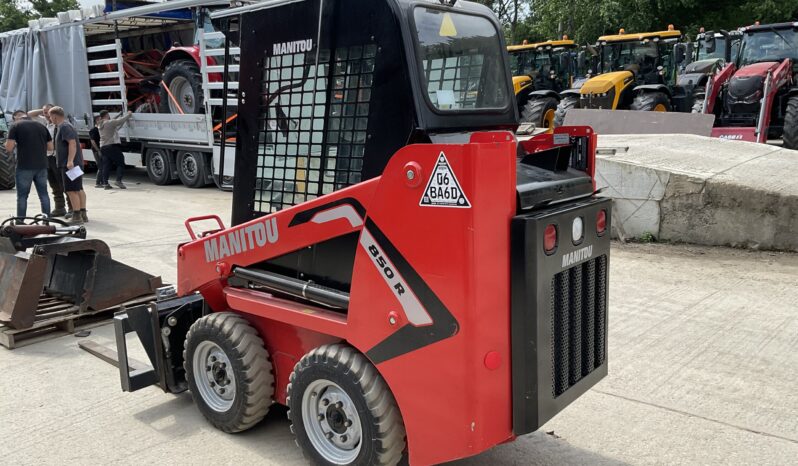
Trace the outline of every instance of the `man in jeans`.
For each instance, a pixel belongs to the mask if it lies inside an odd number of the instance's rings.
[[[55,207],[52,212],[52,217],[59,217],[67,215],[66,206],[69,199],[65,197],[64,188],[61,175],[57,167],[56,160],[54,154],[48,154],[48,179],[53,196]],[[51,104],[45,104],[42,109],[32,110],[27,114],[33,120],[45,126],[49,132],[51,138],[54,138],[55,125],[50,121],[49,110],[54,106]],[[70,211],[72,210],[70,205]]]
[[[60,107],[52,107],[49,113],[51,121],[57,126],[55,142],[57,163],[63,178],[64,188],[71,202],[73,210],[73,214],[69,224],[81,224],[88,221],[86,209],[86,195],[83,189],[83,174],[71,180],[66,172],[77,166],[82,168],[83,160],[77,133],[74,128],[66,119],[64,110]]]
[[[96,116],[94,122],[94,127],[89,132],[91,147],[97,168],[97,171],[95,187],[100,188],[104,187],[104,179],[103,175],[104,171],[103,162],[100,149],[100,141],[99,124],[101,120],[101,116]]]
[[[117,175],[115,185],[121,189],[127,189],[122,181],[124,170],[124,157],[121,145],[121,139],[119,135],[119,129],[132,117],[132,112],[128,111],[124,116],[119,115],[112,120],[107,110],[100,111],[100,126],[99,124],[101,156],[103,160],[103,183],[106,189],[114,189],[108,184],[108,180],[112,164],[116,166]]]
[[[22,112],[18,111],[13,114],[14,122],[9,131],[5,145],[7,153],[10,157],[16,147],[17,153],[16,184],[17,194],[17,203],[16,216],[23,218],[27,216],[27,203],[32,184],[34,183],[40,200],[42,214],[49,216],[51,212],[50,207],[50,201],[47,191],[47,172],[48,168],[47,153],[53,149],[52,139],[46,127],[32,120]]]

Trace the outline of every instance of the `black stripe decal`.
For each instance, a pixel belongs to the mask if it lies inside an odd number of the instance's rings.
[[[366,211],[362,204],[357,200],[353,198],[343,198],[338,200],[302,211],[295,215],[289,224],[289,227],[300,225],[307,223],[318,213],[341,205],[349,205],[354,208],[357,213],[363,218],[366,216]]]
[[[366,219],[366,228],[396,268],[432,319],[433,323],[427,326],[417,327],[407,324],[367,351],[366,355],[373,363],[377,364],[416,350],[453,336],[459,332],[459,324],[451,313],[391,242],[387,238],[371,219]]]

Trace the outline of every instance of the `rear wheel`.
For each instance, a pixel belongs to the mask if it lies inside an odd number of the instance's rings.
[[[160,113],[193,114],[204,112],[203,99],[202,80],[199,67],[193,60],[176,60],[166,66],[162,77],[163,81],[169,89],[169,94],[161,87],[160,106]]]
[[[636,96],[630,107],[631,110],[640,111],[648,111],[667,112],[671,111],[671,104],[666,94],[662,92],[642,92]]]
[[[784,147],[790,149],[798,149],[798,95],[789,98],[786,108],[782,138]]]
[[[538,97],[532,96],[527,102],[522,110],[521,119],[521,123],[533,123],[539,128],[553,129],[554,125],[555,114],[558,104],[557,99],[552,97]]]
[[[205,158],[200,152],[186,152],[180,151],[177,156],[177,165],[178,177],[185,186],[193,188],[200,188],[207,185],[207,172]]]
[[[563,125],[566,114],[569,110],[575,108],[579,108],[580,101],[578,96],[572,95],[565,95],[560,101],[555,111],[554,118],[554,126],[558,127]]]
[[[317,348],[305,355],[295,367],[290,377],[287,402],[289,409],[288,416],[298,444],[312,463],[324,465],[394,465],[400,461],[405,447],[405,430],[396,402],[387,385],[374,366],[361,354],[347,345],[333,344]]]
[[[244,318],[229,312],[209,314],[196,321],[187,334],[184,347],[184,367],[189,388],[200,411],[218,429],[230,433],[243,431],[252,427],[264,418],[273,402],[274,380],[268,353],[254,328]]]
[[[10,156],[5,149],[4,144],[0,144],[0,190],[9,190],[15,188],[15,180],[16,162],[14,158]]]
[[[167,149],[159,148],[151,148],[147,150],[145,159],[148,176],[153,183],[157,185],[165,185],[173,183],[172,174],[172,169],[169,152]]]

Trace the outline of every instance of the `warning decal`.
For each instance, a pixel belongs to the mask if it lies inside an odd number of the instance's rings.
[[[441,152],[435,167],[427,184],[419,204],[420,206],[435,207],[471,208],[471,206],[446,158],[445,154]]]

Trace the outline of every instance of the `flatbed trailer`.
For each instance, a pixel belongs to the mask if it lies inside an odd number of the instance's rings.
[[[202,21],[207,9],[229,7],[229,2],[214,0],[174,0],[108,12],[112,5],[59,13],[58,18],[32,21],[29,28],[9,33],[31,36],[46,48],[50,45],[44,38],[49,32],[65,28],[73,28],[82,41],[72,45],[71,53],[53,54],[50,59],[57,68],[69,69],[79,67],[73,77],[76,92],[87,92],[90,97],[90,110],[77,104],[71,108],[60,103],[58,92],[49,92],[47,101],[30,101],[26,110],[38,108],[45,103],[55,103],[65,107],[81,137],[84,159],[90,163],[95,161],[88,134],[98,113],[104,109],[114,114],[134,111],[134,116],[120,131],[126,165],[146,167],[150,178],[157,184],[168,184],[179,181],[190,187],[201,187],[213,183],[222,188],[231,188],[235,147],[234,124],[220,124],[223,115],[234,114],[237,101],[238,48],[228,44],[223,33],[209,28],[211,23]],[[204,107],[201,112],[191,114],[153,113],[146,103],[130,101],[128,94],[130,87],[126,80],[125,53],[139,52],[168,40],[175,40],[161,48],[189,49],[198,45]],[[58,78],[46,73],[34,74],[34,79],[50,80]],[[82,54],[86,56],[85,69],[74,61]],[[13,112],[6,100],[0,95],[0,101],[7,113]],[[36,86],[51,86],[49,82],[36,82]],[[160,85],[160,76],[149,85]],[[228,32],[236,33],[234,23]],[[228,81],[220,78],[229,73]]]

